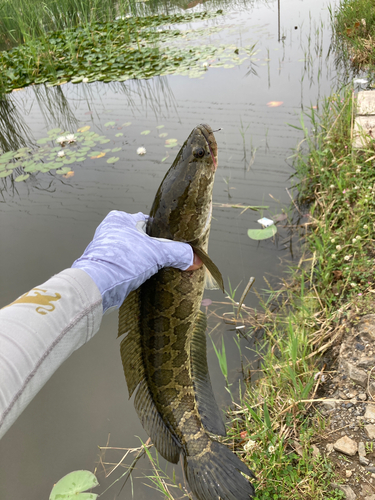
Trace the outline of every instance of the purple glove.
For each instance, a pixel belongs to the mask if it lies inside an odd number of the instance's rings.
[[[148,217],[142,213],[133,214],[117,211],[111,211],[96,230],[93,240],[86,249],[83,255],[73,263],[72,267],[84,270],[93,280],[99,289],[103,299],[103,313],[110,308],[120,307],[124,300],[131,291],[135,290],[144,282],[163,267],[175,267],[185,271],[193,264],[194,254],[190,245],[165,239],[158,239],[152,238],[145,234],[144,229]]]

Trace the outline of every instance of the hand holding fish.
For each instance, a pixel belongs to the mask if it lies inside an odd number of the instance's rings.
[[[85,343],[98,331],[104,311],[122,304],[126,296],[163,267],[171,266],[190,271],[200,268],[203,262],[194,254],[190,244],[161,239],[151,238],[142,231],[149,217],[141,213],[131,215],[123,212],[112,211],[103,221],[96,230],[93,241],[89,244],[82,257],[73,264],[73,269],[67,269],[20,297],[0,311],[0,438],[6,431],[49,378],[70,354]]]
[[[163,267],[173,267],[183,270],[194,270],[199,268],[202,264],[201,260],[194,254],[190,245],[183,243],[160,238],[152,238],[146,234],[144,229],[149,218],[142,213],[132,214],[112,210],[97,228],[93,240],[88,246],[82,256],[73,263],[72,268],[78,268],[84,270],[93,280],[99,289],[103,298],[103,313],[110,309],[119,308],[129,293],[137,288]]]

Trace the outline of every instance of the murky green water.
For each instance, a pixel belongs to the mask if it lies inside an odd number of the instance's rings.
[[[210,241],[210,254],[222,272],[225,280],[235,286],[243,279],[242,288],[250,276],[255,276],[258,289],[265,287],[262,277],[268,272],[276,283],[284,271],[283,261],[290,256],[290,241],[287,230],[281,230],[276,246],[270,239],[259,243],[248,239],[247,229],[260,227],[256,221],[263,215],[271,217],[291,205],[287,189],[291,184],[291,150],[302,138],[302,133],[286,124],[299,125],[300,111],[331,91],[335,75],[333,64],[327,57],[330,39],[327,4],[324,0],[282,0],[279,29],[277,2],[258,2],[248,7],[238,4],[223,17],[203,24],[224,25],[225,29],[209,35],[207,43],[230,42],[240,47],[255,44],[257,52],[251,60],[231,69],[209,68],[200,80],[177,76],[113,84],[67,85],[51,88],[31,88],[11,94],[9,102],[1,111],[2,142],[16,148],[34,143],[55,126],[73,132],[86,125],[110,139],[108,147],[121,147],[120,160],[113,164],[106,163],[106,157],[86,160],[70,178],[48,174],[39,174],[21,183],[4,182],[0,198],[0,274],[1,278],[0,305],[4,305],[71,264],[83,251],[101,220],[112,209],[148,212],[159,184],[178,149],[166,147],[166,139],[176,138],[181,145],[196,123],[207,122],[214,128],[223,128],[216,134],[219,150],[219,165],[214,191],[214,213]],[[65,363],[32,402],[0,443],[0,499],[47,499],[54,482],[70,471],[78,469],[94,469],[98,456],[98,445],[105,446],[110,435],[110,447],[137,446],[147,438],[129,401],[119,355],[116,313],[104,318],[99,334]],[[228,327],[222,326],[213,334],[216,341],[225,333],[230,366],[230,381],[236,385],[240,377],[237,350]],[[215,393],[220,404],[229,403],[215,354],[209,349],[209,361]],[[143,459],[134,475],[134,497],[155,499],[158,495],[143,484],[142,474],[149,464]],[[263,214],[220,206],[226,204],[269,205]],[[108,462],[121,459],[123,452],[107,452]],[[114,498],[120,487],[120,482],[102,498]],[[101,471],[98,479],[107,487],[118,473],[105,480]],[[130,482],[121,493],[120,498],[131,498]],[[256,307],[258,298],[251,293],[246,303]],[[147,148],[146,156],[138,156],[136,150],[140,146]],[[205,295],[215,300],[222,300],[217,291]]]

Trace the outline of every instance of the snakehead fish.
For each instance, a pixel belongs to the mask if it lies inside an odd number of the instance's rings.
[[[199,310],[204,289],[205,273],[204,267],[195,271],[182,271],[172,268],[164,268],[129,295],[120,308],[119,317],[119,336],[128,333],[121,343],[121,356],[130,397],[137,388],[134,404],[142,424],[160,454],[170,462],[177,463],[182,452],[186,477],[192,491],[199,500],[245,500],[254,495],[254,487],[241,473],[251,477],[255,477],[242,461],[224,445],[212,438],[212,434],[222,436],[226,434],[222,418],[214,397],[209,376],[206,355],[206,316]],[[156,195],[145,232],[152,237],[171,239],[190,243],[215,279],[223,288],[221,274],[206,254],[211,220],[213,183],[217,164],[217,144],[211,128],[207,125],[199,125],[192,131],[163,180]]]

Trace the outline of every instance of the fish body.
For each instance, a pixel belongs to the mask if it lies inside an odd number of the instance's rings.
[[[205,271],[203,267],[195,271],[182,271],[172,268],[164,268],[148,280],[136,291],[131,293],[120,308],[119,323],[119,335],[129,332],[121,344],[121,355],[130,397],[137,387],[134,405],[143,426],[161,455],[172,463],[177,463],[182,452],[184,459],[184,468],[187,480],[193,492],[199,500],[246,500],[254,494],[253,486],[238,472],[254,477],[245,464],[225,446],[212,439],[209,434],[225,435],[225,427],[213,395],[206,359],[206,316],[199,310],[204,289]],[[211,220],[213,183],[217,164],[217,145],[211,128],[207,125],[199,125],[194,129],[181,149],[159,188],[152,207],[146,231],[151,236],[190,243],[217,278],[218,271],[206,254]]]

